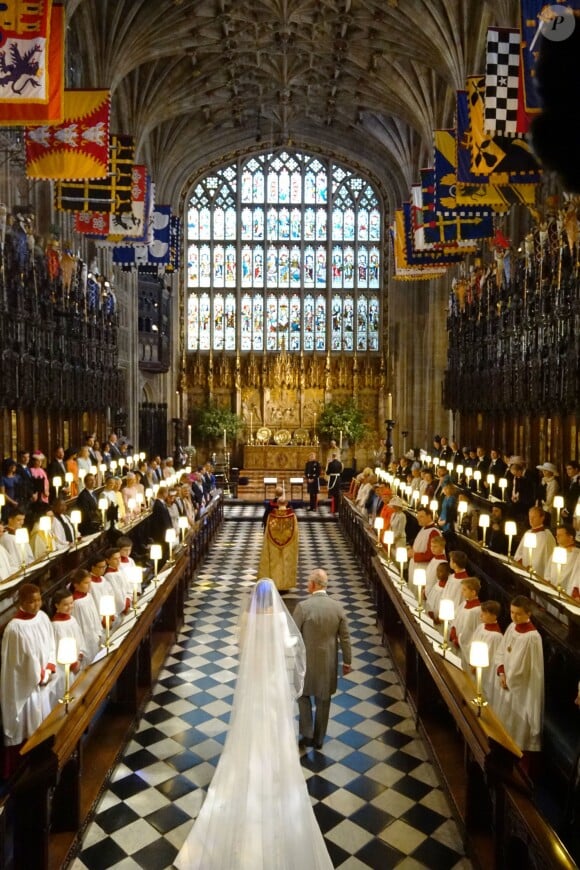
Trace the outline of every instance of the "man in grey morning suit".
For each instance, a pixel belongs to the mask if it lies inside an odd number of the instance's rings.
[[[313,746],[321,748],[327,728],[331,697],[337,687],[338,655],[338,642],[341,648],[343,661],[343,676],[351,672],[351,646],[348,626],[342,605],[329,598],[326,593],[328,578],[324,569],[314,569],[308,579],[309,597],[297,605],[293,613],[293,618],[303,637],[306,649],[307,662],[303,696],[298,700],[301,736],[300,747]],[[313,723],[311,695],[315,697],[316,709],[315,718]]]

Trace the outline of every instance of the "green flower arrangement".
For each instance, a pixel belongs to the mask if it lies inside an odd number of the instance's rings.
[[[318,428],[320,433],[339,442],[340,432],[344,438],[352,444],[359,443],[368,431],[362,411],[358,408],[354,399],[349,399],[346,403],[330,402],[326,404],[320,414]]]
[[[242,421],[238,415],[228,409],[212,405],[194,410],[193,419],[193,429],[197,437],[204,441],[210,441],[223,438],[224,430],[225,430],[228,440],[234,440],[242,426]]]

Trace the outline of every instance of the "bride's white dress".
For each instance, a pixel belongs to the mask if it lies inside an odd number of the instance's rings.
[[[301,693],[305,667],[305,653],[301,636],[271,580],[262,580],[256,585],[244,620],[240,664],[229,730],[223,752],[200,813],[174,864],[181,870],[331,870],[332,864],[312,808],[299,758],[294,722],[294,701]]]

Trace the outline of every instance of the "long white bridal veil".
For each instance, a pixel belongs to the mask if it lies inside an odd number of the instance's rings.
[[[314,815],[299,758],[294,724],[295,698],[301,693],[305,669],[305,653],[303,641],[272,580],[264,578],[256,584],[241,620],[239,669],[228,733],[223,751],[200,813],[174,865],[181,870],[331,870],[332,864]]]

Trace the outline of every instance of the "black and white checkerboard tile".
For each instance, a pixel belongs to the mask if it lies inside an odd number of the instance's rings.
[[[290,610],[305,592],[306,577],[313,567],[325,566],[331,578],[328,591],[347,608],[353,643],[353,672],[339,683],[339,691],[334,695],[327,738],[322,751],[310,750],[301,758],[314,809],[335,867],[351,870],[398,867],[407,870],[456,868],[466,870],[472,865],[464,855],[462,841],[394,671],[376,629],[373,608],[362,577],[336,523],[311,521],[311,515],[301,523],[298,588],[285,597]],[[238,505],[232,512],[227,505],[226,520],[207,561],[197,575],[186,611],[186,624],[168,658],[143,717],[110,781],[84,838],[79,856],[71,863],[74,870],[102,870],[112,867],[124,870],[170,868],[200,808],[225,740],[237,669],[236,625],[242,596],[256,578],[262,538],[261,512],[251,522],[242,522]]]

